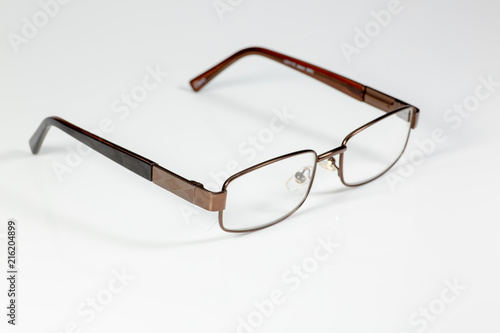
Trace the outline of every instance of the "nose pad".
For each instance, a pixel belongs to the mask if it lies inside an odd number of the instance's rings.
[[[331,157],[326,160],[320,162],[319,165],[325,169],[329,171],[337,171],[338,169],[336,165],[336,162],[334,157]]]
[[[300,189],[309,184],[311,180],[312,172],[312,167],[310,166],[306,166],[301,169],[301,170],[296,172],[295,174],[290,177],[286,183],[286,186],[289,191],[295,191]]]

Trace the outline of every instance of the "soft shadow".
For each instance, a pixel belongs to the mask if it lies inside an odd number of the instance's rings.
[[[333,198],[337,195],[341,195],[345,192],[354,190],[352,189],[354,188],[346,187],[343,187],[332,190],[322,191],[312,193],[308,196],[310,201],[312,197],[321,196],[321,197],[330,196]],[[301,217],[304,214],[309,214],[309,212],[312,212],[325,207],[325,203],[324,201],[317,204],[299,208],[299,210],[291,216]],[[346,200],[344,196],[342,200]]]
[[[341,193],[348,191],[352,191],[354,189],[351,187],[344,186],[342,187],[331,190],[315,191],[311,195],[315,196],[318,195],[324,196],[325,195],[329,195]]]
[[[271,73],[261,74],[263,73],[253,73],[249,74],[246,74],[244,78],[216,78],[211,81],[204,86],[199,92],[194,91],[189,83],[176,87],[180,90],[187,91],[197,94],[201,94],[204,92],[221,89],[238,87],[253,86],[260,84],[264,82],[268,83],[273,81],[278,82],[283,82],[283,79],[278,76],[280,75],[274,75]]]
[[[78,234],[87,236],[90,238],[99,240],[110,243],[114,243],[123,246],[134,246],[142,248],[166,248],[175,246],[205,244],[222,241],[227,239],[231,239],[237,237],[243,237],[248,234],[225,233],[218,235],[196,239],[162,240],[151,240],[128,237],[118,233],[116,234],[107,230],[98,228],[88,224],[84,219],[76,215],[74,216],[63,215],[52,210],[43,205],[38,201],[30,200],[28,203],[25,197],[21,199],[20,197],[14,198],[18,193],[12,191],[8,196],[9,200],[23,200],[26,206],[34,210],[43,212],[40,216],[45,216],[45,220],[55,228],[60,228],[62,227],[72,229],[72,232],[77,232]],[[207,229],[207,232],[218,225],[216,221],[218,217],[217,214],[213,214],[214,221],[215,225]],[[2,198],[5,194],[0,192],[0,197],[4,202],[7,198]],[[64,225],[55,221],[63,221]],[[53,215],[56,219],[50,219]],[[158,221],[158,223],[164,223],[164,221]],[[140,228],[140,224],[136,227]],[[205,232],[202,236],[206,235]]]
[[[0,152],[0,161],[5,162],[15,160],[25,159],[31,156],[32,156],[31,152],[27,150],[13,149],[12,150],[8,150],[6,151]]]
[[[0,161],[4,162],[9,162],[15,160],[27,159],[34,157],[28,146],[26,150],[17,149],[13,149],[1,152],[0,153]],[[56,146],[48,145],[43,147],[40,151],[41,154],[61,153],[61,146]]]
[[[222,110],[230,110],[231,114],[239,113],[245,116],[251,115],[259,119],[266,120],[269,118],[269,114],[255,112],[256,110],[245,104],[240,103],[238,99],[232,99],[227,96],[210,95],[204,99],[204,102],[212,102],[223,106]],[[337,146],[339,146],[343,138],[340,137],[336,139],[328,135],[320,133],[313,128],[305,126],[297,122],[294,125],[294,129],[308,136],[317,138],[322,141],[331,142],[338,140]],[[208,85],[204,89],[198,92],[194,92],[189,86],[182,86],[181,90],[195,94],[200,94],[201,98],[204,90],[208,90]],[[221,83],[217,82],[217,86],[210,90],[216,90],[221,88]],[[332,148],[336,148],[336,145],[332,143]],[[229,86],[234,87],[234,84],[226,84]],[[258,77],[259,81],[262,81],[262,77]]]

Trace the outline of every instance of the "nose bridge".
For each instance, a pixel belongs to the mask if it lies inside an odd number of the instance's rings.
[[[317,163],[321,162],[329,158],[333,157],[342,153],[346,151],[347,147],[343,145],[340,146],[332,150],[326,152],[322,154],[318,155],[317,159]]]

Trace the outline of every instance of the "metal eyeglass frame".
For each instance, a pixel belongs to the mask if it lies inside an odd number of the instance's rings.
[[[415,107],[376,90],[324,69],[286,55],[262,48],[254,47],[239,51],[212,68],[190,81],[192,88],[197,92],[221,72],[240,58],[250,55],[260,55],[285,65],[324,83],[358,100],[378,108],[387,113],[364,125],[347,135],[339,147],[318,155],[314,150],[305,150],[292,153],[275,158],[248,168],[228,178],[225,182],[220,192],[213,192],[204,188],[203,184],[193,180],[189,180],[163,167],[152,161],[93,134],[65,120],[55,116],[44,119],[29,141],[33,155],[38,153],[45,137],[51,126],[56,127],[98,152],[124,167],[195,205],[209,211],[219,212],[219,225],[226,232],[247,232],[266,228],[283,220],[293,214],[302,204],[309,193],[310,187],[299,206],[287,215],[272,223],[259,228],[244,230],[230,230],[224,227],[223,220],[223,212],[226,205],[227,187],[233,180],[250,172],[272,163],[301,153],[312,152],[316,155],[317,163],[328,160],[332,161],[334,156],[340,155],[338,174],[343,184],[347,186],[359,186],[378,178],[395,164],[404,151],[389,168],[377,176],[364,182],[356,184],[345,183],[343,169],[344,153],[347,149],[347,143],[351,137],[378,122],[404,109],[412,109],[407,120],[411,123],[411,129],[415,128],[418,122],[419,109]]]

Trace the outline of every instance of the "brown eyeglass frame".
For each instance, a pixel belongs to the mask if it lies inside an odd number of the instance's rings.
[[[259,230],[279,222],[293,214],[299,208],[302,203],[292,212],[274,223],[258,228],[240,231],[226,229],[223,224],[222,217],[226,202],[228,184],[236,178],[266,165],[305,151],[296,152],[281,156],[246,169],[228,178],[220,192],[213,192],[204,188],[203,184],[193,180],[189,180],[163,167],[152,161],[89,132],[63,119],[54,116],[44,119],[29,141],[33,155],[38,153],[45,137],[51,126],[58,128],[79,141],[124,167],[146,179],[184,199],[206,210],[219,212],[219,223],[222,229],[229,232],[245,232]],[[343,184],[347,186],[359,186],[378,178],[391,167],[379,175],[365,182],[357,184],[346,184],[343,175],[343,155],[347,148],[346,144],[351,137],[370,126],[403,109],[411,108],[412,112],[407,120],[411,123],[411,129],[415,128],[418,122],[419,109],[415,107],[376,90],[324,69],[286,55],[262,48],[254,47],[239,51],[212,68],[190,81],[192,88],[197,92],[224,70],[240,58],[250,55],[260,55],[285,65],[326,84],[358,100],[369,104],[387,113],[352,132],[343,140],[341,146],[319,155],[315,153],[319,162],[332,158],[340,154],[338,173]],[[309,190],[304,198],[308,197]]]

